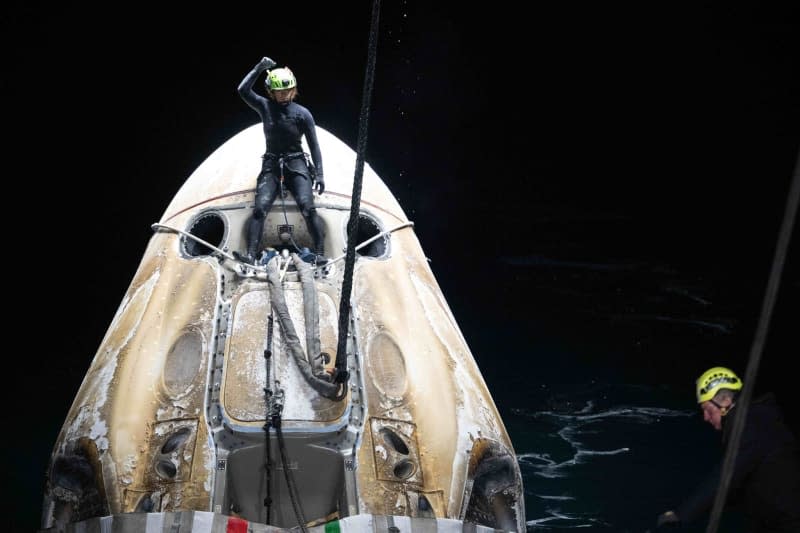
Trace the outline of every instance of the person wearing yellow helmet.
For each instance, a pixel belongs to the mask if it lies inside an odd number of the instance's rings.
[[[747,533],[800,533],[800,459],[795,436],[785,422],[775,395],[767,393],[752,402],[748,409],[730,484],[728,502],[741,501],[744,505],[745,516],[749,519]],[[696,399],[706,422],[722,433],[723,446],[728,443],[733,425],[732,421],[738,396],[743,386],[742,380],[729,367],[715,366],[705,371],[695,382]],[[663,513],[657,517],[657,529],[690,523],[711,510],[721,478],[722,459],[709,475],[686,500],[674,509]]]
[[[724,367],[713,367],[703,373],[695,382],[697,402],[703,413],[704,420],[710,424],[717,430],[722,430],[722,419],[735,405],[735,400],[742,387],[742,382],[732,370]]]
[[[261,170],[256,181],[256,193],[254,210],[248,226],[246,254],[233,253],[245,262],[254,263],[259,251],[265,219],[281,188],[281,177],[287,189],[291,191],[311,234],[317,263],[324,263],[324,226],[316,211],[313,194],[314,188],[321,196],[325,189],[321,150],[317,138],[314,118],[308,109],[294,101],[297,94],[297,79],[289,67],[275,68],[276,62],[264,56],[243,79],[238,86],[238,94],[261,117],[266,144]],[[255,81],[266,70],[265,87],[268,99],[254,91]],[[307,141],[312,166],[302,146],[303,135]]]

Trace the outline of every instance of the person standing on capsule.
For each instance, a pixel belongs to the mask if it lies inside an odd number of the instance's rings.
[[[261,242],[265,219],[283,185],[291,191],[312,236],[316,264],[324,263],[324,226],[316,211],[313,194],[315,188],[320,196],[325,189],[321,151],[318,143],[314,118],[308,109],[293,101],[297,95],[297,79],[288,67],[273,69],[277,63],[268,57],[263,57],[238,85],[238,92],[241,98],[259,114],[262,122],[266,145],[261,168],[256,184],[255,206],[247,229],[247,249],[245,254],[234,253],[242,261],[254,264],[261,249]],[[253,90],[257,78],[266,71],[265,87],[269,98],[265,98]],[[310,153],[311,163],[302,147],[302,136],[305,136]]]

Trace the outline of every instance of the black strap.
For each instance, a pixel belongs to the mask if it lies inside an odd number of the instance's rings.
[[[348,376],[346,354],[350,314],[350,299],[355,258],[355,250],[359,217],[361,191],[363,178],[364,156],[366,150],[368,122],[375,67],[380,0],[374,0],[370,33],[368,61],[364,83],[361,113],[360,115],[356,165],[353,188],[350,215],[347,226],[348,237],[345,263],[345,267],[339,311],[339,331],[334,376],[335,381],[342,384],[341,399],[346,396]]]

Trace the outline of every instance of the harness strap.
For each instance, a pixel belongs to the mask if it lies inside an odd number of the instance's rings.
[[[310,177],[314,181],[316,173],[315,168],[310,159],[309,154],[302,152],[296,152],[280,154],[276,154],[269,152],[267,152],[261,156],[263,160],[277,161],[280,175],[278,180],[281,180],[283,176],[283,171],[286,164],[289,161],[302,158],[304,159],[309,170],[310,176],[306,175],[306,177]]]
[[[303,157],[304,158],[308,155],[303,151],[297,152],[278,154],[267,152],[262,155],[262,159],[276,160],[281,161],[279,160],[287,161]]]

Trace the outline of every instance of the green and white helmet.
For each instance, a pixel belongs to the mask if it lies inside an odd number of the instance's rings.
[[[283,67],[285,68],[279,68],[269,71],[267,76],[266,83],[268,89],[273,90],[281,90],[290,89],[296,87],[297,83],[295,76],[289,68]]]

